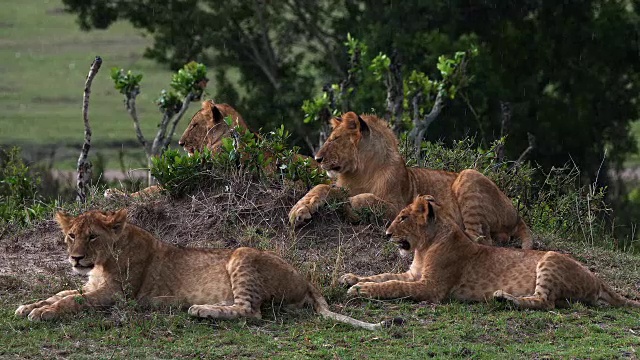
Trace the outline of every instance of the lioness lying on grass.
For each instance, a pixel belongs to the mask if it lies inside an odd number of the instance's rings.
[[[640,307],[640,302],[627,299],[617,293],[580,263],[568,256],[555,252],[492,247],[475,243],[430,195],[416,197],[414,202],[401,211],[387,230],[387,234],[398,246],[401,252],[414,254],[413,262],[408,272],[397,274],[388,273],[365,277],[346,273],[340,280],[343,284],[352,285],[347,294],[378,298],[409,298],[437,303],[447,298],[468,301],[485,301],[492,298],[508,301],[521,308],[540,309],[552,309],[557,306],[566,306],[568,301],[579,301],[591,305],[604,303],[615,306]]]
[[[309,304],[322,316],[370,330],[380,328],[382,324],[367,323],[331,311],[321,293],[290,265],[273,253],[245,247],[233,250],[223,249],[179,248],[160,241],[147,231],[126,221],[127,211],[123,209],[115,212],[90,211],[74,217],[58,212],[55,217],[64,234],[70,263],[76,273],[89,275],[88,282],[79,290],[65,290],[43,301],[20,306],[15,314],[33,320],[50,320],[67,313],[74,313],[86,308],[110,306],[120,297],[129,296],[144,304],[171,304],[187,306],[190,315],[207,318],[230,319],[241,317],[261,318],[261,304],[267,300],[296,307]]]

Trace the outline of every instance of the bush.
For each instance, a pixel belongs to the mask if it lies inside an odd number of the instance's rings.
[[[610,209],[605,202],[605,189],[581,184],[580,172],[578,168],[568,164],[560,168],[553,168],[546,175],[540,167],[534,167],[528,163],[518,163],[514,161],[501,160],[497,158],[498,149],[504,145],[505,139],[496,140],[486,148],[477,145],[474,138],[468,138],[455,142],[448,148],[441,143],[423,142],[419,158],[415,157],[412,144],[403,136],[401,140],[401,151],[407,160],[408,166],[418,166],[456,172],[469,168],[475,169],[492,179],[503,192],[513,200],[514,205],[521,215],[534,231],[541,235],[555,235],[592,244],[596,242],[601,242],[611,237],[607,224]]]
[[[41,201],[37,191],[40,183],[40,179],[36,174],[32,174],[29,168],[24,162],[21,156],[21,152],[19,148],[15,147],[9,150],[0,149],[0,223],[25,224],[44,217],[48,213],[49,207]]]
[[[223,139],[222,150],[213,155],[208,149],[201,153],[197,152],[190,157],[177,150],[168,150],[160,157],[153,159],[151,173],[166,190],[173,196],[179,196],[189,193],[203,185],[211,185],[217,183],[224,183],[234,169],[248,174],[259,181],[287,180],[300,182],[308,188],[327,181],[326,174],[320,169],[316,167],[311,159],[298,154],[298,148],[288,149],[286,143],[289,134],[282,125],[278,130],[263,134],[255,134],[243,128],[235,127],[232,131],[233,136]],[[227,123],[231,125],[231,118],[226,118]]]

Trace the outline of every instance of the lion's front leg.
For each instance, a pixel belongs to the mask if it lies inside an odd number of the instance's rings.
[[[388,202],[372,193],[363,193],[348,198],[350,204],[346,208],[347,217],[348,217],[350,221],[359,221],[360,217],[359,212],[366,209],[370,209],[377,213],[384,214],[387,219],[393,219],[397,213],[396,209]]]
[[[348,290],[347,294],[353,296],[362,296],[370,298],[386,299],[409,298],[420,301],[427,301],[435,303],[439,302],[443,299],[445,295],[429,287],[426,282],[420,281],[416,282],[410,281],[404,281],[392,280],[380,283],[368,282],[360,282],[353,286]]]
[[[27,304],[19,306],[15,312],[15,316],[26,317],[34,309],[54,304],[56,302],[67,296],[74,295],[80,295],[80,292],[77,290],[66,290],[60,292],[53,296],[45,300],[39,301],[31,304]]]
[[[34,321],[54,319],[65,313],[75,313],[85,308],[94,307],[108,306],[113,304],[115,292],[105,288],[94,291],[83,293],[76,291],[62,292],[49,299],[45,300],[45,302],[57,297],[60,299],[52,303],[32,308],[28,313],[28,319]],[[26,309],[19,315],[24,316]],[[62,297],[58,295],[65,293]],[[22,307],[15,312],[17,313]]]
[[[320,184],[312,189],[296,203],[289,213],[289,219],[291,224],[295,226],[300,225],[311,218],[313,214],[317,211],[320,206],[324,205],[329,198],[335,197],[344,196],[344,189],[325,184]]]
[[[360,276],[350,273],[344,274],[339,280],[340,283],[344,285],[351,286],[361,282],[368,282],[379,283],[394,280],[403,281],[407,282],[414,281],[414,278],[412,274],[408,272],[403,273],[386,273],[370,276]]]

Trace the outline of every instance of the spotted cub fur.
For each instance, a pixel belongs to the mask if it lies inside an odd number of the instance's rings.
[[[627,299],[614,292],[611,288],[577,261],[566,255],[551,251],[541,251],[491,247],[475,243],[441,207],[432,196],[417,196],[414,202],[401,211],[387,230],[387,234],[398,246],[402,253],[414,253],[414,259],[409,271],[399,274],[389,273],[366,277],[346,273],[340,281],[351,286],[347,294],[378,298],[400,298],[404,297],[436,303],[448,298],[466,301],[485,301],[492,298],[510,302],[520,308],[547,309],[567,305],[568,301],[578,301],[591,305],[606,303],[613,306],[623,306],[640,307],[640,302]]]
[[[158,240],[150,233],[126,221],[127,211],[123,209],[114,213],[92,211],[73,217],[60,213],[56,213],[56,219],[64,233],[70,262],[75,273],[88,275],[88,282],[79,290],[63,291],[45,300],[21,306],[16,310],[16,315],[26,317],[30,320],[47,320],[56,318],[63,314],[78,312],[85,308],[110,306],[120,297],[129,296],[144,304],[171,304],[189,306],[188,314],[199,317],[229,319],[240,317],[261,318],[260,305],[266,301],[293,306],[312,305],[316,312],[326,317],[371,330],[379,328],[382,324],[371,324],[332,312],[320,292],[290,265],[273,253],[245,247],[232,250],[226,249],[179,248]]]

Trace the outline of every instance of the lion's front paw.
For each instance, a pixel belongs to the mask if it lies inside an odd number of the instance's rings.
[[[348,289],[347,294],[347,295],[352,296],[371,297],[370,287],[369,286],[365,284],[360,283],[355,285]]]
[[[188,312],[189,315],[197,317],[204,317],[201,315],[201,311],[203,308],[203,306],[199,305],[193,305],[189,307]]]
[[[15,312],[15,315],[21,317],[25,317],[29,315],[29,314],[35,306],[33,304],[29,304],[27,305],[23,305],[19,306]]]
[[[513,301],[515,300],[514,296],[501,290],[496,290],[493,294],[493,298],[497,301],[502,302]]]
[[[120,190],[114,188],[110,188],[105,190],[104,195],[105,199],[106,198],[127,197],[128,195],[124,192]]]
[[[53,319],[57,317],[57,313],[52,306],[46,305],[48,306],[44,306],[37,308],[33,309],[29,314],[28,319],[32,321],[39,321],[44,320],[44,321]]]
[[[360,277],[356,275],[351,273],[347,273],[340,277],[339,282],[342,285],[348,286],[352,286],[356,284],[360,281]]]
[[[311,219],[311,214],[312,214],[311,210],[307,204],[302,199],[292,208],[289,214],[289,218],[290,224],[296,227]]]

